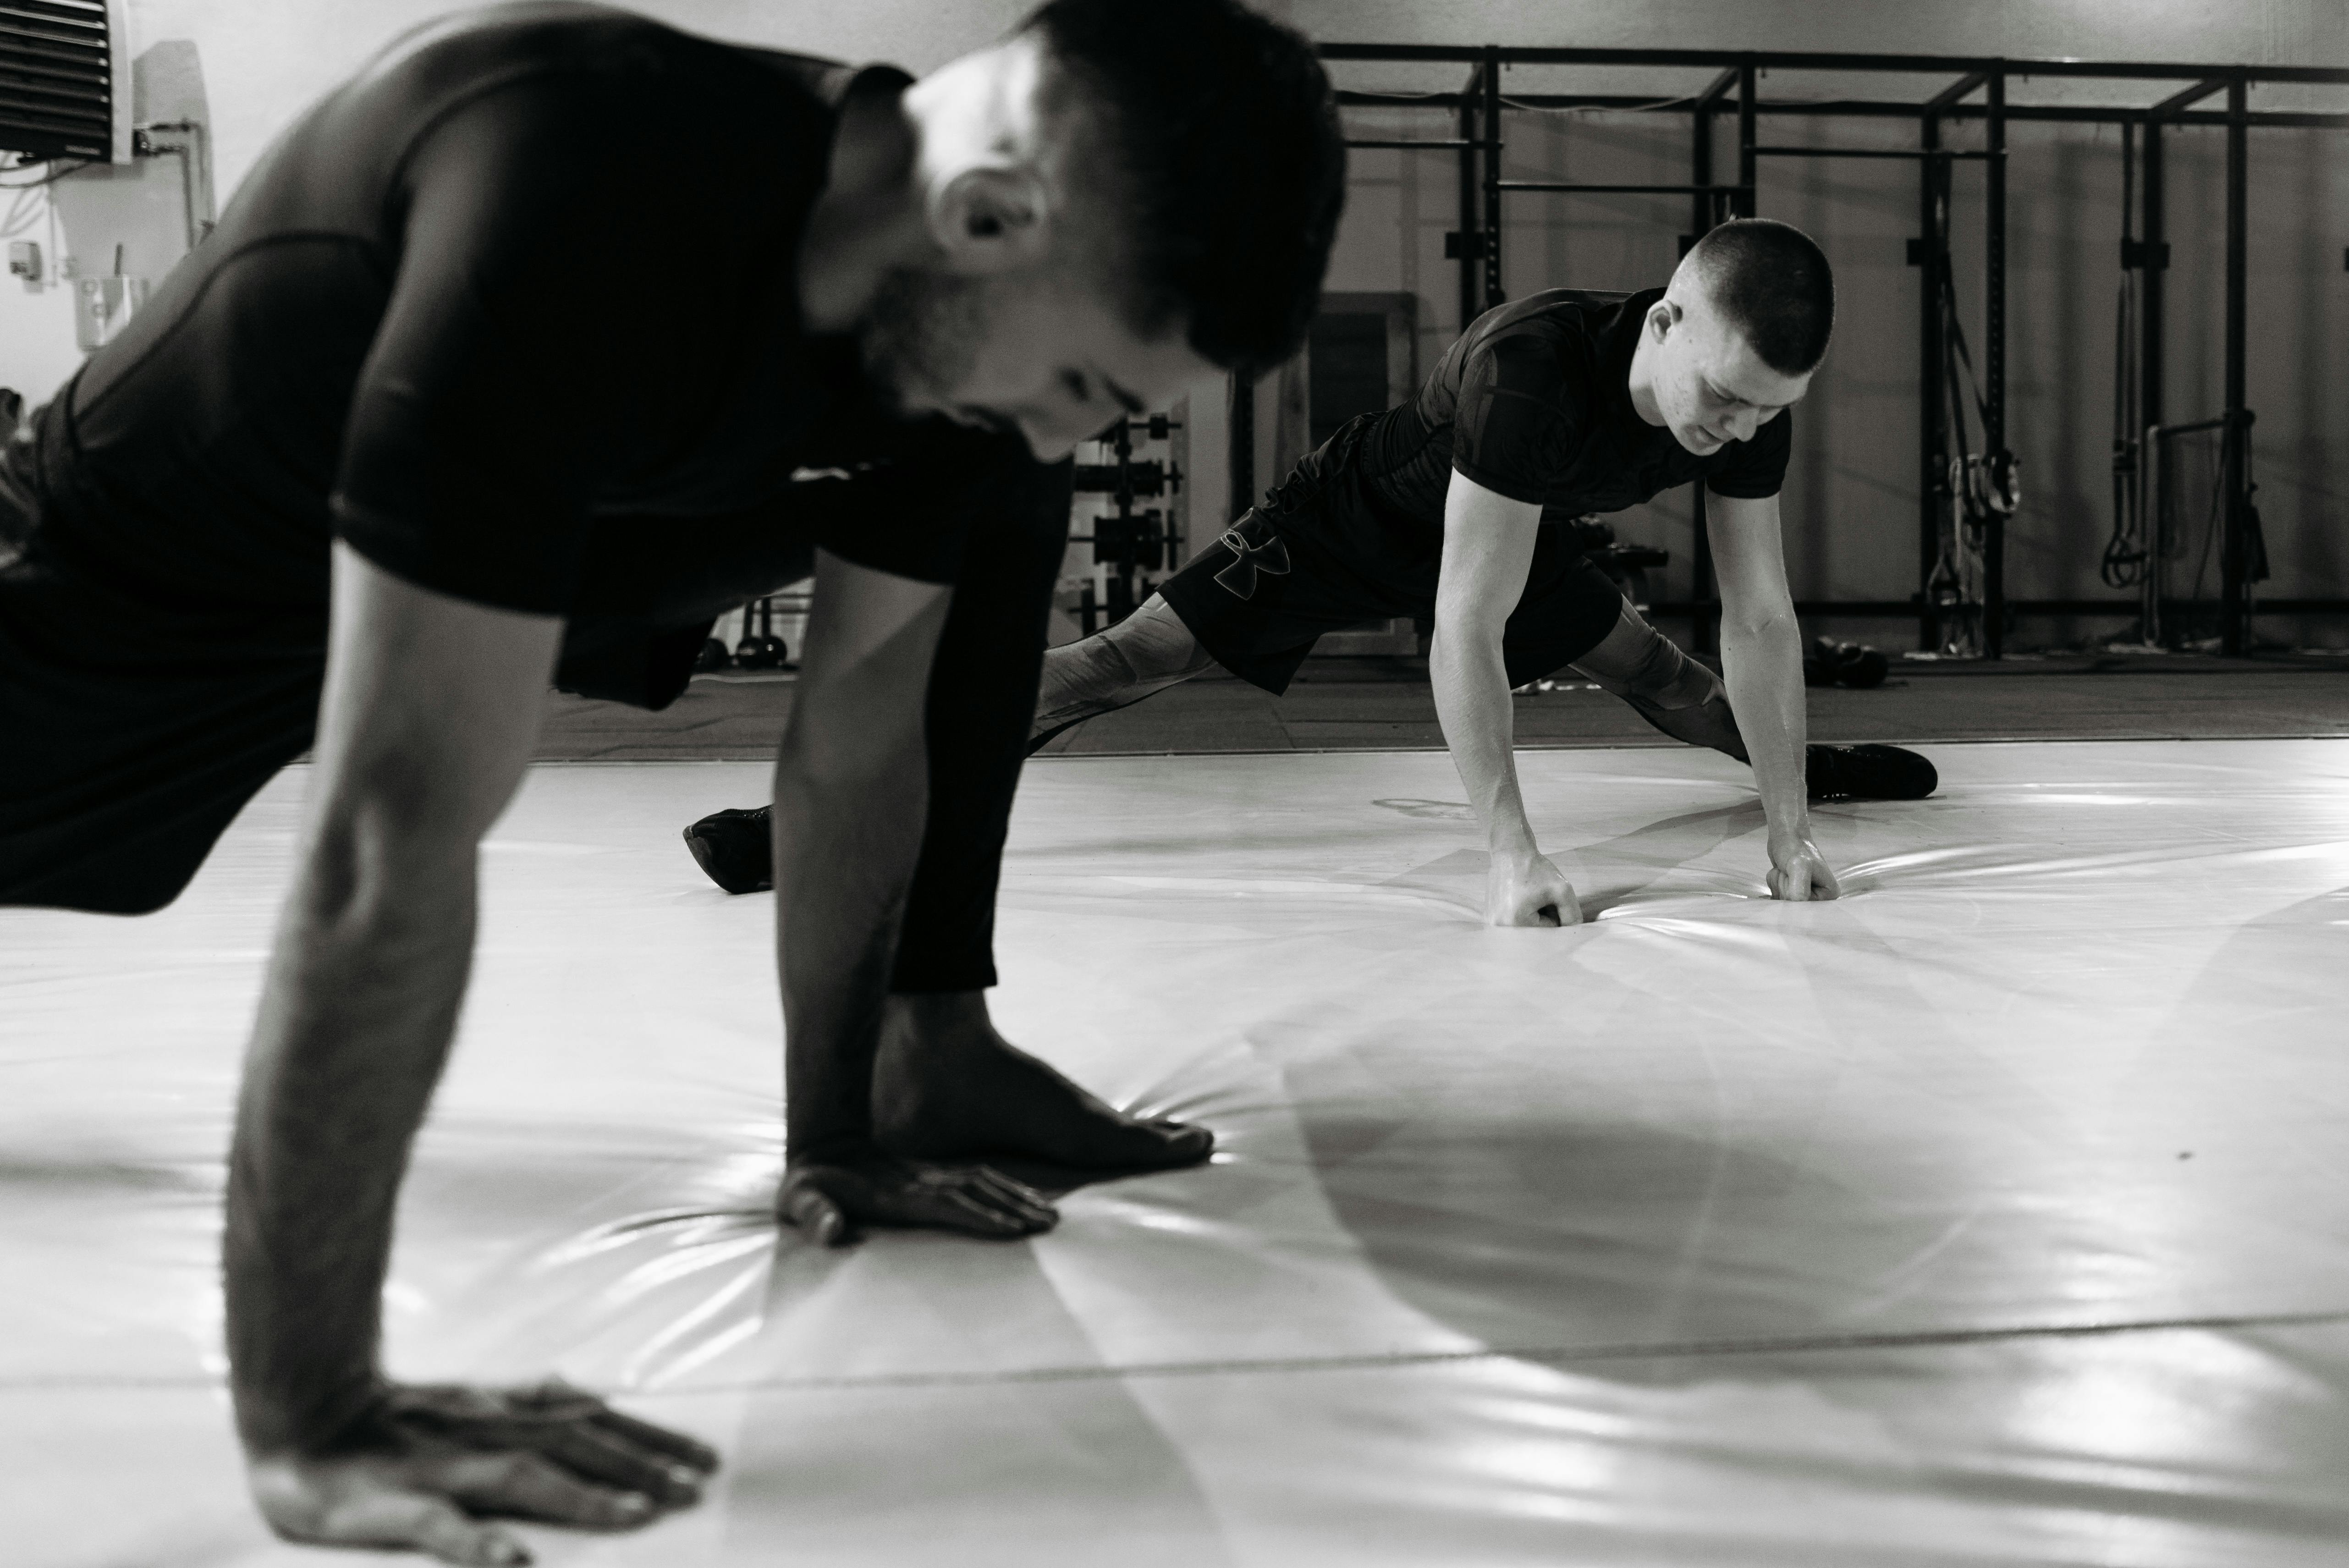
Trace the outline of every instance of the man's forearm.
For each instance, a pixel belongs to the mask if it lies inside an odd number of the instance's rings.
[[[1489,851],[1497,855],[1526,856],[1537,852],[1535,839],[1526,818],[1514,763],[1514,715],[1505,661],[1497,640],[1449,634],[1440,624],[1431,656],[1431,676],[1438,715],[1454,764],[1486,833]]]
[[[815,777],[789,740],[778,765],[773,818],[778,954],[786,1026],[786,1146],[795,1161],[870,1140],[873,1065],[904,906],[918,857],[926,808],[926,760],[917,732],[891,761],[874,770]]]
[[[1731,706],[1747,750],[1772,833],[1797,834],[1807,830],[1807,805],[1804,772],[1806,740],[1806,716],[1798,626],[1791,613],[1757,624],[1724,621],[1722,631],[1723,672]]]
[[[388,1255],[394,1207],[409,1148],[444,1063],[469,971],[476,908],[472,848],[404,854],[377,842],[363,852],[352,830],[329,827],[309,856],[281,927],[245,1073],[230,1167],[224,1247],[227,1333],[239,1426],[248,1449],[259,1455],[314,1449],[365,1407],[376,1389],[380,1295]]]

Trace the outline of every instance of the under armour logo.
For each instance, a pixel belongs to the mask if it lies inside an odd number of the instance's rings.
[[[1257,529],[1265,535],[1263,542],[1251,545],[1242,528],[1257,520],[1253,512],[1224,533],[1218,542],[1232,552],[1236,560],[1215,574],[1214,582],[1244,601],[1252,599],[1258,584],[1259,575],[1286,576],[1292,570],[1290,558],[1284,541],[1259,521]]]

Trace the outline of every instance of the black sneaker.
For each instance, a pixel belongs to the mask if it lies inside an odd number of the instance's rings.
[[[768,891],[773,886],[770,806],[753,810],[728,809],[703,818],[684,830],[684,839],[698,865],[726,892],[739,894]]]
[[[1806,751],[1806,779],[1808,797],[1815,800],[1868,799],[1912,800],[1930,796],[1938,785],[1938,771],[1926,758],[1896,746],[1872,745],[1810,745]]]

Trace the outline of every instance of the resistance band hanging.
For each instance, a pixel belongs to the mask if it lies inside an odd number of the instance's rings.
[[[1984,543],[1990,520],[2013,516],[2020,502],[2019,465],[2010,450],[1976,452],[1965,411],[1969,395],[1981,421],[1986,443],[1992,422],[1987,401],[1980,387],[1958,312],[1951,270],[1945,260],[1936,268],[1948,390],[1946,400],[1951,456],[1948,477],[1949,513],[1940,533],[1938,560],[1927,583],[1927,598],[1936,608],[1942,629],[1942,653],[1953,656],[1980,656],[1982,651],[1981,619],[1985,587]]]
[[[2116,310],[2114,397],[2115,423],[2112,457],[2113,528],[2098,568],[2105,585],[2116,589],[2133,588],[2144,583],[2155,542],[2147,536],[2151,527],[2140,511],[2139,494],[2149,456],[2140,451],[2144,422],[2140,410],[2140,380],[2137,353],[2140,306],[2138,272],[2129,263],[2137,249],[2135,203],[2137,180],[2135,127],[2125,122],[2122,128],[2123,172],[2122,273]]]

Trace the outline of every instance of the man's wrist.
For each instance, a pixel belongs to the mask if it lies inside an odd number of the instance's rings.
[[[312,1392],[284,1388],[265,1388],[233,1380],[232,1392],[237,1430],[248,1458],[255,1460],[328,1451],[348,1438],[381,1403],[391,1384],[373,1367],[336,1379],[333,1387]]]
[[[1521,822],[1511,827],[1497,827],[1488,834],[1488,852],[1495,862],[1519,865],[1527,864],[1540,857],[1540,850],[1529,826]]]
[[[875,1157],[884,1152],[869,1132],[851,1132],[799,1138],[786,1134],[786,1170],[818,1165],[848,1164]]]

